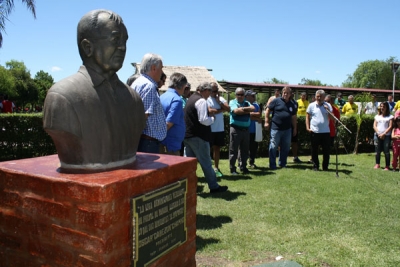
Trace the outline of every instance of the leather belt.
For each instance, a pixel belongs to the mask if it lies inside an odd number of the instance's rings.
[[[158,140],[154,138],[144,134],[141,134],[141,137],[139,138],[144,139],[155,141],[159,141]]]

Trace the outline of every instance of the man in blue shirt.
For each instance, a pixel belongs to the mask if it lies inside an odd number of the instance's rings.
[[[246,166],[247,161],[249,152],[249,133],[248,129],[250,125],[250,113],[254,112],[255,108],[249,102],[245,100],[245,90],[239,86],[235,91],[236,99],[234,99],[229,102],[230,110],[230,141],[229,150],[230,172],[234,175],[238,174],[236,171],[236,166],[235,166],[238,155],[238,149],[240,149],[240,160],[239,164],[241,171],[245,174],[249,172]]]
[[[166,118],[167,132],[166,138],[161,142],[161,146],[160,153],[162,153],[179,156],[181,147],[185,134],[185,126],[183,109],[181,96],[183,93],[187,84],[187,78],[183,74],[179,73],[173,73],[170,77],[169,87],[165,93],[160,96],[160,99],[164,112]]]
[[[140,152],[155,153],[159,153],[160,142],[166,137],[167,129],[164,111],[163,110],[157,90],[158,86],[157,84],[161,79],[163,64],[162,59],[159,55],[147,53],[143,57],[140,70],[141,76],[135,80],[131,87],[134,90],[141,96],[144,107],[146,119],[146,125],[143,131],[139,142],[138,151]],[[135,116],[135,113],[130,115]]]
[[[286,167],[288,154],[289,154],[292,133],[297,133],[297,111],[294,105],[290,100],[291,88],[287,86],[282,89],[282,97],[278,97],[271,101],[267,107],[265,114],[265,128],[267,129],[271,128],[270,136],[269,157],[269,166],[271,170],[276,170],[276,154],[278,147],[280,147],[279,160],[279,167]],[[272,118],[269,117],[272,112]]]

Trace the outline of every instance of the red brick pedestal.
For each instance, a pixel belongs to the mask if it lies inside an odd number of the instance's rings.
[[[0,266],[133,266],[132,254],[134,245],[131,234],[135,232],[132,220],[132,198],[148,193],[186,178],[187,184],[185,216],[187,231],[187,241],[158,258],[148,266],[196,266],[195,258],[196,246],[196,190],[197,186],[196,167],[198,162],[194,159],[163,155],[138,153],[136,163],[120,169],[94,174],[67,174],[58,172],[59,161],[56,155],[0,163]]]

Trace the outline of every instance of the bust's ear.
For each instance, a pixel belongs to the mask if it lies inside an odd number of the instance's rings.
[[[86,56],[87,57],[91,57],[93,53],[93,48],[94,50],[92,42],[87,39],[83,39],[80,44],[82,51],[84,51],[84,52]]]

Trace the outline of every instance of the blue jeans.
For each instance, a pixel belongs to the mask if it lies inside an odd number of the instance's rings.
[[[271,129],[270,137],[269,154],[269,167],[272,169],[276,169],[276,154],[278,147],[280,147],[279,160],[279,165],[284,168],[287,164],[287,158],[289,153],[291,141],[292,131],[292,129],[290,128],[286,130],[277,130]]]
[[[139,152],[154,153],[160,153],[160,142],[155,140],[145,139],[141,138],[139,142],[138,149],[137,151]]]
[[[204,174],[206,180],[208,184],[209,189],[215,189],[219,187],[214,169],[213,170],[210,154],[210,143],[198,137],[193,137],[191,138],[184,139],[185,149],[185,157],[193,157],[197,158],[197,159],[200,164]]]

